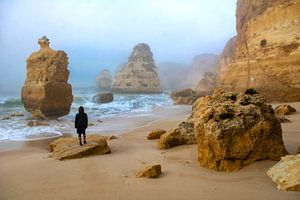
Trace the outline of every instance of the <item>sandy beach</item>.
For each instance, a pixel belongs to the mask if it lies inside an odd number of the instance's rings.
[[[157,149],[157,141],[150,141],[146,139],[148,133],[155,128],[171,129],[189,116],[186,108],[172,117],[162,117],[146,123],[142,119],[129,122],[145,125],[122,134],[119,139],[107,141],[113,153],[99,156],[92,156],[72,160],[60,161],[49,158],[48,145],[53,139],[25,142],[1,142],[0,163],[0,200],[13,199],[70,199],[74,200],[79,199],[164,199],[236,199],[240,200],[249,199],[273,199],[300,199],[300,194],[296,192],[278,192],[276,186],[266,174],[267,170],[277,162],[271,161],[260,161],[245,167],[239,171],[228,173],[211,170],[198,166],[196,145],[188,145],[180,146],[166,150]],[[300,142],[300,102],[290,104],[298,110],[296,114],[288,116],[291,122],[282,124],[284,144],[291,155],[295,153]],[[136,178],[134,173],[148,164],[161,164],[163,173],[158,179]],[[116,119],[111,125],[119,123]]]

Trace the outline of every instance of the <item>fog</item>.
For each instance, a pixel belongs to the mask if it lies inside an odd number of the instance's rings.
[[[120,64],[126,61],[135,44],[143,42],[149,44],[153,53],[156,63],[165,62],[172,62],[186,64],[191,63],[194,56],[204,53],[211,53],[220,54],[227,40],[236,34],[235,25],[235,16],[236,0],[152,0],[80,0],[76,1],[50,0],[18,0],[0,0],[0,66],[1,72],[0,91],[11,90],[17,91],[21,88],[26,76],[26,60],[31,53],[40,49],[37,40],[45,34],[50,40],[50,45],[53,49],[66,51],[69,58],[70,82],[74,87],[94,85],[96,76],[101,69],[109,69],[113,75]]]

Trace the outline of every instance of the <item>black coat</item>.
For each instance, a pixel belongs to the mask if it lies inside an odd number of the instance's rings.
[[[85,131],[88,125],[88,118],[86,113],[77,113],[75,119],[75,127],[77,130],[78,135],[80,133],[85,133]]]

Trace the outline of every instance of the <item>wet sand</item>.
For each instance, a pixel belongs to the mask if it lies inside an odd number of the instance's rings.
[[[267,170],[277,162],[271,161],[259,161],[244,168],[239,171],[230,173],[218,172],[200,167],[197,160],[196,145],[179,146],[168,150],[158,150],[156,141],[150,141],[146,139],[147,134],[154,128],[171,129],[189,116],[184,108],[181,113],[174,113],[174,117],[162,117],[147,122],[143,119],[127,120],[131,123],[144,124],[135,129],[121,135],[119,139],[108,141],[113,153],[105,155],[85,157],[85,158],[62,161],[52,160],[46,147],[52,139],[27,142],[0,142],[0,199],[73,199],[131,199],[187,199],[191,200],[208,199],[267,199],[300,199],[300,193],[294,192],[278,192],[276,186],[266,174]],[[282,124],[284,142],[290,154],[295,154],[297,147],[300,143],[300,112],[299,112],[288,117],[292,122]],[[134,172],[148,164],[161,164],[163,174],[157,179],[135,178]],[[300,110],[300,103],[292,103],[291,105]],[[118,124],[117,119],[111,124]],[[93,132],[98,128],[94,127]]]

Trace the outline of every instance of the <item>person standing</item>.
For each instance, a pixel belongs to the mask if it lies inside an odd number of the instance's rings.
[[[88,117],[86,113],[84,112],[84,108],[81,106],[80,106],[77,115],[76,113],[75,122],[75,128],[77,129],[77,133],[79,138],[79,144],[82,145],[81,134],[83,135],[83,143],[86,144],[86,136],[85,132],[87,127],[88,127]]]

